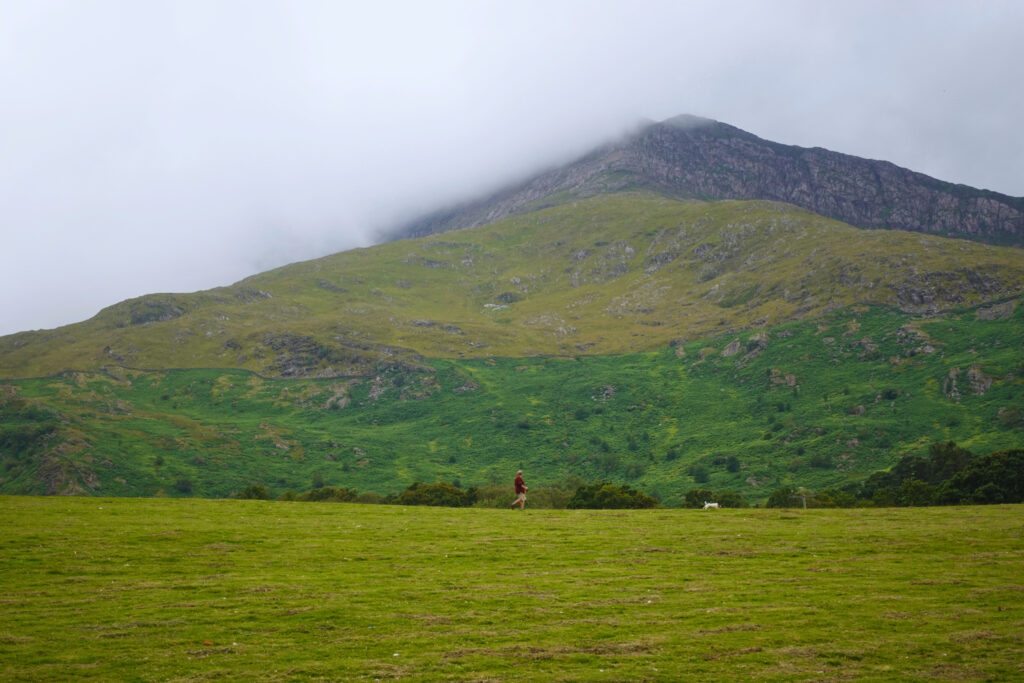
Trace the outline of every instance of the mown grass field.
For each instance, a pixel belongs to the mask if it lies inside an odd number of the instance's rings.
[[[0,678],[7,680],[103,679],[136,680],[563,680],[567,681],[900,679],[1007,680],[1024,678],[1024,517],[1020,506],[851,510],[579,511],[450,509],[254,501],[5,497],[0,499]]]

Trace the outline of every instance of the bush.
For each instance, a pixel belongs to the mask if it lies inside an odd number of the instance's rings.
[[[398,496],[395,502],[402,505],[419,505],[457,507],[465,507],[470,506],[476,501],[476,489],[474,488],[464,491],[451,484],[443,482],[432,484],[426,484],[419,482],[415,482]]]
[[[714,501],[714,494],[710,489],[700,488],[688,490],[684,496],[684,501],[683,506],[687,508],[701,508],[706,501],[710,502]]]
[[[838,489],[828,489],[820,493],[819,498],[822,502],[822,507],[830,507],[851,508],[857,505],[857,499],[852,493]],[[826,504],[826,499],[830,503]]]
[[[657,506],[657,500],[645,494],[626,485],[618,485],[606,482],[580,486],[566,506],[570,509],[636,509],[653,508]]]
[[[811,456],[809,460],[809,465],[814,468],[821,468],[826,469],[832,467],[832,462],[828,455],[819,453],[818,453]]]
[[[729,508],[745,508],[749,507],[749,503],[744,498],[734,491],[723,491],[716,495],[715,502],[719,503],[720,507]]]
[[[793,487],[782,487],[772,492],[766,502],[766,507],[771,508],[783,508],[792,507],[800,505],[795,495],[796,491]]]
[[[645,467],[639,463],[634,462],[627,465],[624,470],[624,476],[629,479],[637,479],[645,473]]]
[[[328,486],[324,486],[304,493],[296,497],[296,500],[303,502],[350,502],[355,500],[358,494],[356,490]]]
[[[57,429],[55,424],[38,424],[0,429],[0,450],[15,454],[29,453],[33,447],[43,447],[50,436],[56,433]]]
[[[689,469],[689,473],[690,475],[696,483],[706,483],[710,478],[710,474],[708,468],[703,465],[698,465],[694,464]]]
[[[236,497],[240,499],[246,499],[269,500],[271,497],[270,493],[265,486],[258,484],[254,484],[248,486],[244,489],[236,494]]]
[[[191,480],[187,478],[183,477],[178,479],[174,486],[177,491],[181,493],[188,494],[192,492],[193,486]]]

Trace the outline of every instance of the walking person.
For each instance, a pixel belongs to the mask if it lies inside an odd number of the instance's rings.
[[[522,474],[522,470],[518,470],[514,482],[516,498],[510,506],[513,509],[518,503],[523,511],[525,510],[526,496],[526,492],[528,489],[523,480]]]

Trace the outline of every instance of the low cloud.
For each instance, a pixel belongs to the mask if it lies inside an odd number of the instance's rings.
[[[231,283],[261,270],[370,243],[378,231],[415,214],[495,188],[543,166],[568,160],[646,118],[658,120],[687,112],[718,119],[772,140],[885,159],[948,180],[1021,196],[1024,143],[1018,119],[1023,108],[1024,48],[1013,32],[1022,24],[1024,10],[1012,4],[913,3],[721,2],[416,3],[359,7],[334,2],[170,2],[9,0],[0,6],[0,86],[6,97],[0,116],[0,334],[78,321],[119,300],[156,291],[189,291]]]

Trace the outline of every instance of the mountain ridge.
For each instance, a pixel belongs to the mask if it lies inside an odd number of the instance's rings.
[[[939,180],[885,161],[870,160],[817,147],[806,148],[769,141],[725,123],[687,114],[643,127],[620,140],[604,144],[570,163],[544,171],[492,194],[444,208],[404,224],[387,235],[392,239],[419,236],[483,224],[539,207],[603,193],[633,189],[648,189],[676,199],[762,199],[786,202],[864,229],[894,229],[937,234],[1001,245],[1024,246],[1024,199]]]
[[[540,483],[576,478],[629,483],[677,505],[686,489],[705,484],[761,500],[778,486],[828,487],[855,481],[935,442],[953,440],[976,451],[1020,447],[1024,420],[1020,345],[1024,320],[1024,250],[920,232],[865,230],[780,200],[669,197],[672,186],[654,187],[649,178],[682,176],[687,157],[673,141],[679,136],[717,136],[728,144],[698,147],[709,154],[694,177],[711,186],[737,177],[723,165],[758,156],[844,160],[824,152],[779,146],[729,127],[686,118],[648,128],[650,168],[628,171],[643,155],[620,145],[595,150],[586,164],[555,169],[529,192],[509,191],[503,204],[486,204],[444,220],[482,220],[485,224],[342,252],[257,274],[225,287],[187,294],[151,294],[116,303],[81,324],[0,337],[0,492],[84,495],[228,495],[256,482],[282,492],[330,483],[385,495],[416,481],[494,482],[523,467]]]

